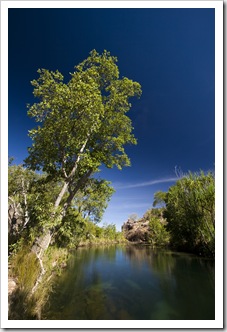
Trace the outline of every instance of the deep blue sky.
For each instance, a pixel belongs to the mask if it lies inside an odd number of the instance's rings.
[[[100,176],[112,182],[116,190],[104,217],[104,221],[116,223],[119,228],[131,213],[137,213],[140,217],[152,205],[154,192],[167,189],[174,183],[169,180],[175,178],[175,166],[181,167],[182,172],[214,169],[214,118],[215,114],[214,101],[215,84],[214,71],[214,9],[9,9],[9,156],[14,156],[17,164],[21,163],[27,155],[27,147],[32,144],[27,135],[29,129],[36,125],[27,115],[26,103],[34,103],[30,81],[37,77],[37,68],[45,68],[62,72],[67,80],[75,65],[86,58],[91,50],[95,49],[100,53],[105,49],[118,58],[120,74],[141,83],[143,93],[140,100],[132,100],[133,107],[129,113],[134,127],[134,133],[138,140],[138,145],[126,148],[132,163],[131,167],[121,171],[103,169]]]

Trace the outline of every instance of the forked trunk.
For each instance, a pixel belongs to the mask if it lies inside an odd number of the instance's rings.
[[[63,208],[63,216],[65,216],[67,211],[67,210],[71,204],[72,201],[76,194],[84,185],[93,172],[91,168],[89,171],[82,176],[76,185],[71,191],[70,189],[70,193]]]

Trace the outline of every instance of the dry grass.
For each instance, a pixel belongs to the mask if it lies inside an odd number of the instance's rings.
[[[68,253],[67,249],[61,249],[53,247],[49,247],[43,258],[44,267],[46,272],[41,283],[38,286],[34,294],[31,291],[40,273],[40,264],[35,254],[31,252],[30,247],[25,246],[10,258],[10,265],[9,276],[15,279],[17,283],[17,287],[10,297],[9,319],[21,319],[19,320],[28,319],[45,319],[42,312],[45,305],[46,305],[53,290],[55,277],[60,274],[68,259]]]

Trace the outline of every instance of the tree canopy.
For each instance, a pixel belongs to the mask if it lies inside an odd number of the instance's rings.
[[[78,174],[84,173],[89,169],[96,170],[102,163],[108,167],[116,166],[120,168],[130,164],[129,160],[124,150],[124,145],[128,143],[136,144],[132,129],[131,120],[126,114],[130,108],[129,97],[140,96],[141,92],[140,84],[125,77],[119,79],[119,71],[116,63],[118,59],[105,50],[100,56],[94,49],[88,58],[76,67],[68,83],[63,82],[64,76],[58,71],[53,72],[45,69],[38,70],[39,78],[31,82],[34,88],[34,96],[39,98],[39,102],[29,106],[28,114],[43,125],[31,130],[29,134],[33,141],[33,145],[29,149],[29,156],[25,163],[33,169],[39,169],[66,179],[75,176],[74,167],[78,164]]]
[[[130,118],[126,114],[131,106],[129,101],[130,97],[141,96],[141,85],[125,77],[120,78],[117,63],[117,58],[112,56],[106,51],[100,54],[93,50],[88,58],[75,67],[75,71],[71,74],[71,78],[68,83],[64,83],[64,77],[58,70],[54,72],[46,69],[38,69],[39,77],[31,82],[34,88],[33,94],[40,101],[29,106],[28,115],[34,118],[36,122],[40,123],[37,128],[30,130],[29,134],[33,141],[32,146],[28,149],[29,155],[25,160],[26,166],[33,170],[41,170],[47,173],[49,178],[63,181],[62,187],[55,201],[53,215],[63,201],[64,195],[68,193],[68,197],[64,204],[64,215],[70,206],[77,192],[83,188],[93,173],[97,172],[100,166],[104,165],[109,168],[116,166],[120,169],[124,166],[130,166],[130,161],[123,147],[127,144],[136,144],[136,140],[132,132],[133,128]]]

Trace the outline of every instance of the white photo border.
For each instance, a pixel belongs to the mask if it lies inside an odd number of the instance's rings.
[[[118,328],[122,329],[161,328],[223,328],[223,216],[223,1],[216,0],[212,1],[2,1],[1,4],[1,328],[75,328],[79,329],[98,328]],[[215,281],[215,320],[148,320],[94,320],[90,321],[84,320],[43,320],[38,321],[22,320],[8,320],[8,267],[7,244],[7,209],[8,203],[7,199],[8,185],[7,181],[8,157],[8,46],[8,8],[214,8],[215,10],[215,185],[216,197],[215,201],[216,211],[215,216],[217,223],[215,239],[216,240]]]

